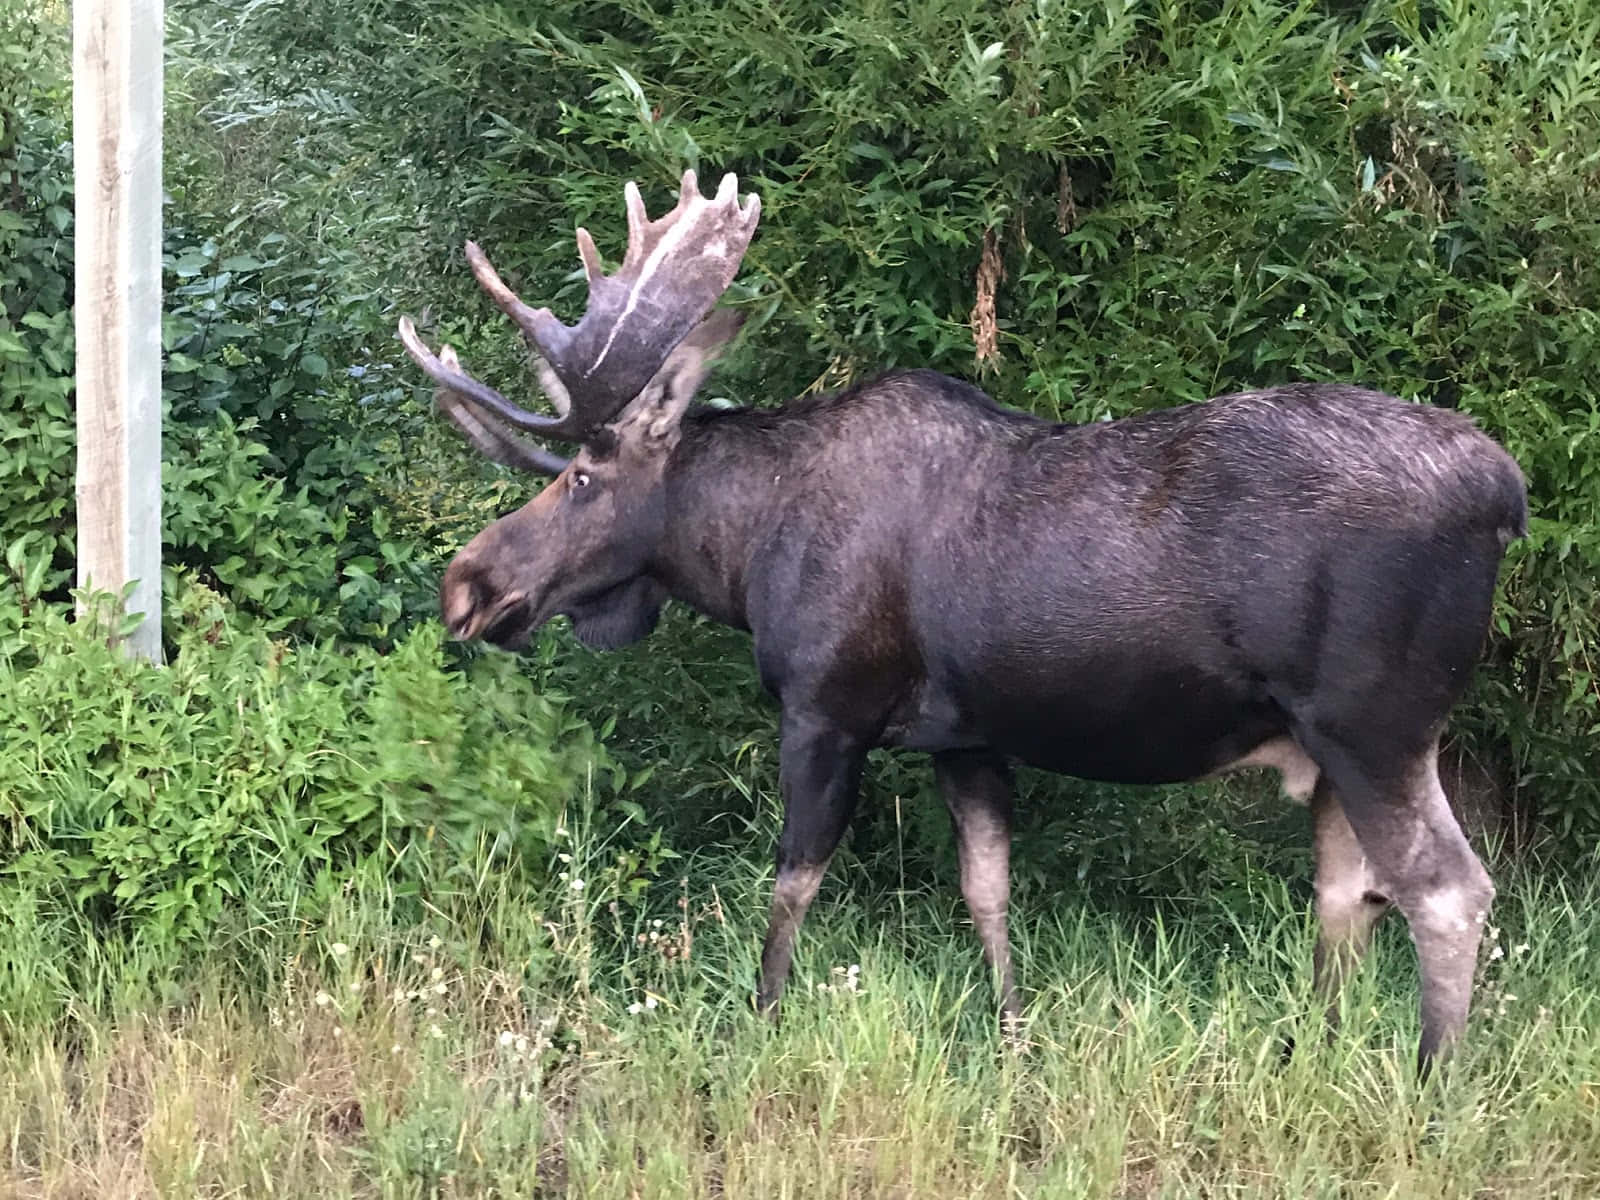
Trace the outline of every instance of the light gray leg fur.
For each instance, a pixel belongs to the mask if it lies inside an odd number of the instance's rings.
[[[1008,928],[1011,782],[1002,760],[989,754],[968,752],[938,755],[935,759],[936,775],[952,819],[956,836],[963,894],[986,959],[993,972],[1003,1028],[1014,1037],[1020,1032],[1021,1007],[1009,945]]]
[[[1495,890],[1490,877],[1461,830],[1440,783],[1434,754],[1429,755],[1415,787],[1416,816],[1405,882],[1389,892],[1407,919],[1418,955],[1422,981],[1419,1069],[1426,1076],[1433,1062],[1446,1056],[1464,1031],[1468,1015],[1479,946]]]
[[[1369,946],[1373,930],[1388,908],[1366,857],[1328,780],[1324,777],[1317,782],[1312,797],[1316,866],[1315,889],[1319,930],[1314,959],[1314,986],[1327,1008],[1327,1022],[1330,1035],[1340,1026],[1341,998],[1346,982],[1357,970]]]
[[[1437,746],[1432,746],[1405,769],[1385,776],[1367,772],[1347,754],[1322,764],[1338,788],[1337,805],[1346,820],[1333,820],[1333,808],[1324,800],[1318,818],[1319,912],[1323,912],[1328,943],[1322,975],[1332,989],[1345,974],[1350,956],[1332,949],[1340,942],[1359,947],[1371,929],[1360,908],[1361,889],[1372,887],[1405,915],[1418,955],[1422,983],[1419,1070],[1422,1075],[1458,1041],[1466,1024],[1479,944],[1495,888],[1452,814],[1437,774]],[[1324,860],[1329,864],[1328,901],[1322,897]]]
[[[785,865],[779,868],[773,894],[768,929],[763,947],[757,1003],[758,1011],[774,1018],[790,971],[796,937],[810,906],[818,892],[826,870],[826,863]]]

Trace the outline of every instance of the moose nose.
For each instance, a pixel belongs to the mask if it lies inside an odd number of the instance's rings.
[[[440,588],[440,617],[452,636],[460,640],[485,638],[499,645],[509,645],[526,635],[531,614],[525,593],[519,590],[505,591],[495,586],[477,566],[457,560],[446,572]]]
[[[443,623],[455,639],[466,640],[478,636],[483,626],[490,618],[498,597],[498,591],[484,575],[480,565],[459,556],[447,569],[440,585],[440,612]]]
[[[453,578],[454,572],[448,570],[440,586],[440,606],[441,618],[445,626],[454,637],[465,640],[470,637],[474,614],[482,607],[479,591],[470,579]]]

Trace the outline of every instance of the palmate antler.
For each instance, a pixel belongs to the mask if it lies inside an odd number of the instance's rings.
[[[693,170],[684,172],[678,204],[662,218],[650,222],[636,184],[625,185],[629,238],[623,265],[614,275],[603,275],[599,254],[588,231],[580,227],[575,236],[588,279],[589,295],[584,316],[576,326],[563,325],[547,308],[530,308],[505,285],[475,242],[466,243],[466,253],[478,283],[517,324],[538,356],[537,371],[557,416],[543,416],[524,410],[465,372],[448,346],[435,355],[420,339],[409,316],[399,320],[399,336],[411,358],[439,385],[438,402],[481,450],[500,461],[543,473],[558,472],[566,463],[559,456],[514,437],[507,428],[580,443],[613,418],[638,395],[674,349],[702,321],[733,280],[759,219],[760,198],[751,194],[741,206],[734,174],[725,175],[713,200],[702,197]]]

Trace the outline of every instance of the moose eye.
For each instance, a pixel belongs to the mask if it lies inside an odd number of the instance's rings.
[[[591,482],[591,477],[587,472],[574,472],[571,482],[573,487],[578,488],[584,488],[589,486]]]

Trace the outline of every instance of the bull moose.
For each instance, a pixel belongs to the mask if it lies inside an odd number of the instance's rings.
[[[887,745],[928,752],[957,834],[962,889],[1009,1022],[1020,1013],[1006,930],[1013,761],[1099,781],[1153,784],[1193,780],[1245,765],[1273,766],[1314,815],[1317,986],[1334,1016],[1339,989],[1390,905],[1406,915],[1421,963],[1421,1070],[1458,1040],[1466,1020],[1478,946],[1494,887],[1451,813],[1435,767],[1441,730],[1480,653],[1504,548],[1526,529],[1525,485],[1517,464],[1462,414],[1344,385],[1298,383],[1077,427],[1002,408],[974,386],[927,370],[904,370],[769,409],[692,407],[695,392],[742,318],[717,306],[757,227],[759,197],[740,202],[732,174],[709,201],[687,171],[674,210],[652,222],[633,183],[626,187],[629,239],[622,267],[609,276],[587,231],[575,234],[589,286],[586,313],[575,327],[520,301],[473,242],[465,250],[478,282],[524,333],[553,416],[526,411],[466,373],[449,346],[432,353],[407,318],[398,327],[408,353],[436,385],[437,405],[495,462],[554,478],[531,502],[483,529],[449,564],[439,592],[443,620],[453,635],[515,648],[558,613],[589,646],[616,648],[649,634],[668,596],[750,634],[762,684],[780,702],[783,824],[756,1002],[776,1013],[798,930],[854,809],[867,751]],[[576,444],[570,460],[519,435]]]

